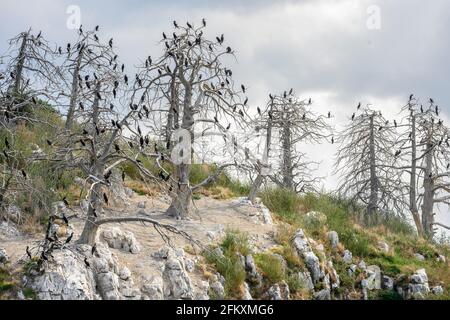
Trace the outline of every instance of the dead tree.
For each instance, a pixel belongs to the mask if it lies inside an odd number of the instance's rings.
[[[395,161],[395,156],[392,151],[395,141],[395,128],[382,116],[381,112],[375,111],[368,107],[363,109],[359,104],[357,112],[351,116],[351,121],[338,137],[341,144],[336,154],[335,173],[339,173],[340,181],[338,192],[341,196],[350,197],[352,201],[363,203],[367,208],[366,220],[371,221],[375,213],[379,212],[387,214],[391,212],[401,214],[403,202],[398,198],[402,190],[400,175],[392,166]]]
[[[31,110],[36,106],[39,98],[47,100],[53,95],[49,85],[54,82],[58,69],[54,63],[54,58],[53,51],[40,31],[36,36],[29,31],[21,33],[9,41],[10,48],[2,59],[6,61],[1,67],[0,72],[0,88],[1,110],[4,117],[2,120],[9,123],[10,117],[18,118],[19,114],[26,109]],[[26,117],[17,120],[22,120],[27,121]]]
[[[431,98],[427,106],[423,106],[412,94],[407,104],[402,110],[408,114],[405,118],[406,124],[398,127],[404,129],[397,142],[398,169],[409,175],[409,183],[405,185],[409,200],[409,209],[411,213],[419,235],[432,239],[434,235],[435,215],[434,211],[435,205],[441,203],[449,205],[450,196],[447,195],[450,190],[449,177],[450,160],[448,151],[449,143],[448,129],[439,117],[439,108]],[[419,206],[421,210],[419,214]]]
[[[299,152],[303,143],[318,143],[322,142],[331,136],[331,129],[326,120],[327,116],[317,115],[311,109],[312,102],[311,99],[303,100],[296,97],[292,89],[279,95],[270,95],[270,119],[271,125],[278,134],[281,148],[278,149],[280,160],[278,164],[279,172],[270,176],[271,180],[283,188],[297,192],[313,191],[315,184],[321,179],[312,175],[312,167],[315,163],[306,159],[305,153]]]
[[[70,130],[77,119],[83,112],[84,103],[88,100],[92,102],[92,93],[95,89],[95,85],[98,76],[95,72],[95,68],[103,68],[107,67],[113,72],[120,73],[124,73],[124,66],[117,61],[118,55],[113,51],[114,43],[113,39],[100,39],[99,28],[91,30],[85,30],[80,26],[78,33],[78,39],[72,43],[70,42],[65,45],[57,47],[55,54],[58,56],[59,67],[61,79],[58,84],[60,92],[60,100],[65,99],[64,106],[63,104],[66,117],[65,126],[66,130]],[[113,95],[116,90],[113,82],[111,92]]]
[[[265,137],[263,154],[261,160],[257,159],[251,167],[251,170],[257,172],[257,176],[253,181],[249,192],[248,199],[253,203],[255,203],[256,196],[270,171],[270,167],[269,163],[270,153],[272,141],[272,126],[273,128],[272,120],[273,118],[271,105],[270,101],[268,107],[265,112],[262,112],[258,106],[257,110],[259,115],[255,120],[256,124],[255,128],[258,133],[261,130],[265,130]]]
[[[17,136],[16,131],[19,124],[27,125],[44,121],[35,117],[34,112],[36,108],[41,108],[52,95],[49,85],[54,81],[53,77],[57,70],[53,62],[53,52],[40,31],[36,36],[29,31],[21,33],[9,41],[10,47],[1,60],[0,71],[0,133],[2,137],[3,150],[1,155],[2,179],[2,184],[0,188],[0,203],[2,207],[10,190],[12,195],[16,195],[22,191],[32,194],[39,194],[32,184],[27,168],[33,161],[32,157],[25,157],[16,145]],[[37,202],[42,202],[40,198]]]
[[[136,89],[139,85],[137,80],[129,81],[122,68],[118,68],[117,56],[113,50],[113,44],[112,39],[105,44],[97,40],[95,33],[87,33],[94,36],[95,44],[91,46],[80,43],[76,46],[78,51],[85,51],[93,60],[84,60],[78,77],[76,96],[69,96],[77,102],[77,109],[73,118],[73,124],[61,129],[56,140],[52,141],[53,153],[45,155],[40,159],[53,162],[55,170],[81,170],[86,185],[88,206],[85,216],[85,225],[78,242],[93,245],[99,226],[106,223],[134,221],[150,222],[158,229],[161,224],[145,216],[120,216],[108,217],[101,213],[103,207],[106,214],[112,211],[108,206],[112,200],[107,191],[112,189],[112,182],[114,171],[120,171],[121,164],[127,163],[137,168],[138,172],[146,179],[157,179],[143,164],[139,158],[148,146],[149,142],[148,138],[144,136],[139,126],[139,114],[143,113],[143,108],[135,101]],[[66,105],[67,97],[59,96],[59,109],[72,108],[72,104]]]
[[[142,101],[149,101],[152,106],[152,111],[167,115],[166,125],[159,132],[165,132],[165,140],[176,129],[180,129],[188,136],[171,137],[172,143],[179,144],[184,138],[193,143],[195,136],[200,136],[196,130],[200,124],[207,124],[219,134],[226,134],[235,119],[240,119],[237,123],[243,126],[247,101],[241,102],[239,93],[245,93],[246,88],[242,84],[240,91],[234,89],[231,70],[222,65],[222,59],[228,56],[233,56],[233,49],[224,46],[224,36],[220,35],[212,41],[204,37],[204,30],[207,22],[203,20],[201,26],[196,27],[188,23],[184,26],[177,24],[172,34],[164,34],[161,42],[164,46],[165,52],[160,58],[156,59],[147,58],[143,67],[137,76],[143,84],[142,93]],[[170,178],[172,185],[172,203],[167,211],[169,215],[179,218],[184,218],[188,215],[192,198],[192,192],[212,181],[219,175],[217,171],[198,185],[192,186],[189,179],[193,155],[192,150],[174,149],[176,145],[166,148],[166,159],[169,156],[167,150],[172,150],[173,157],[182,159],[178,161],[172,161],[173,169]],[[230,163],[219,166],[218,172],[231,165]]]

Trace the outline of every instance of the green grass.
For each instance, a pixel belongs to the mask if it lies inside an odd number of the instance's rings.
[[[286,271],[281,260],[273,254],[267,253],[259,253],[254,256],[255,262],[258,268],[264,277],[272,284],[280,282],[286,278]]]
[[[24,296],[28,299],[36,300],[35,299],[37,298],[37,294],[35,293],[33,289],[29,288],[24,288],[23,291]]]
[[[260,195],[263,203],[270,211],[276,214],[284,220],[291,223],[295,223],[299,216],[299,211],[301,204],[300,199],[297,194],[291,191],[283,189],[277,188],[262,191]]]
[[[11,275],[7,269],[5,268],[0,268],[0,299],[1,299],[3,295],[9,293],[15,286],[14,282],[12,280]]]
[[[218,255],[212,250],[205,251],[204,255],[208,263],[212,264],[217,271],[225,278],[225,286],[224,286],[226,298],[239,298],[241,293],[241,289],[246,277],[245,270],[239,259],[237,252],[245,256],[250,253],[247,236],[233,230],[228,230],[225,238],[220,245],[223,252],[223,257]]]
[[[245,256],[251,253],[248,242],[248,237],[244,234],[237,230],[227,230],[225,237],[220,245],[224,252],[235,253],[237,252]]]

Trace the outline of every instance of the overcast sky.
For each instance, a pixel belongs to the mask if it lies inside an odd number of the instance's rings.
[[[450,109],[450,44],[448,40],[450,27],[450,1],[444,0],[425,1],[421,0],[386,0],[382,1],[348,0],[263,1],[259,0],[230,1],[103,1],[0,0],[0,53],[7,49],[6,40],[30,27],[36,32],[41,30],[49,41],[64,44],[76,38],[76,32],[67,28],[68,6],[77,5],[81,12],[81,22],[85,28],[92,28],[98,24],[101,28],[100,36],[106,39],[113,37],[122,60],[130,65],[136,64],[149,55],[158,56],[162,50],[157,45],[163,31],[172,31],[172,19],[182,23],[188,21],[198,25],[204,16],[208,24],[206,35],[211,38],[224,32],[226,44],[235,50],[237,61],[228,61],[236,82],[246,84],[250,106],[265,105],[269,92],[281,92],[292,87],[299,96],[313,99],[315,108],[322,112],[332,111],[337,130],[350,117],[358,102],[369,103],[383,111],[384,115],[393,119],[411,92],[425,101],[432,96],[443,111],[446,122]],[[328,144],[309,148],[308,153],[316,160],[323,160],[320,174],[328,176],[325,187],[332,188],[337,180],[330,174],[335,149]],[[450,223],[450,215],[446,210],[438,216],[449,216],[443,220]]]

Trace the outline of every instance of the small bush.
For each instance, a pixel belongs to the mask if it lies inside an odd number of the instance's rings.
[[[239,258],[238,252],[244,256],[250,253],[247,237],[236,231],[228,230],[225,238],[220,245],[223,252],[223,256],[216,254],[212,248],[204,253],[207,262],[213,265],[216,270],[225,278],[225,293],[227,298],[239,298],[241,294],[242,286],[245,280],[246,276],[245,270]]]
[[[279,258],[272,254],[268,253],[259,253],[254,256],[255,262],[258,268],[261,272],[264,277],[272,284],[279,282],[285,278],[285,272],[284,267],[282,262]]]
[[[251,251],[249,247],[247,235],[244,234],[236,230],[228,230],[224,239],[220,245],[225,252],[234,253],[239,253],[244,256],[249,255]]]

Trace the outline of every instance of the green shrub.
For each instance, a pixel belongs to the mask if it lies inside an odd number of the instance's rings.
[[[242,233],[237,230],[227,230],[226,235],[224,239],[220,245],[224,252],[229,253],[239,253],[245,256],[251,253],[251,251],[249,247],[247,235]]]
[[[259,253],[254,256],[255,262],[258,268],[261,272],[264,277],[272,284],[279,282],[285,278],[285,270],[282,262],[279,258],[272,254],[268,253]]]
[[[225,284],[224,288],[226,297],[231,298],[239,298],[241,293],[241,289],[246,277],[246,273],[244,268],[240,261],[238,253],[239,253],[245,256],[250,253],[247,237],[236,231],[228,230],[225,238],[220,245],[223,252],[223,256],[216,254],[212,247],[211,249],[203,252],[207,262],[213,265],[216,270],[225,278]]]

